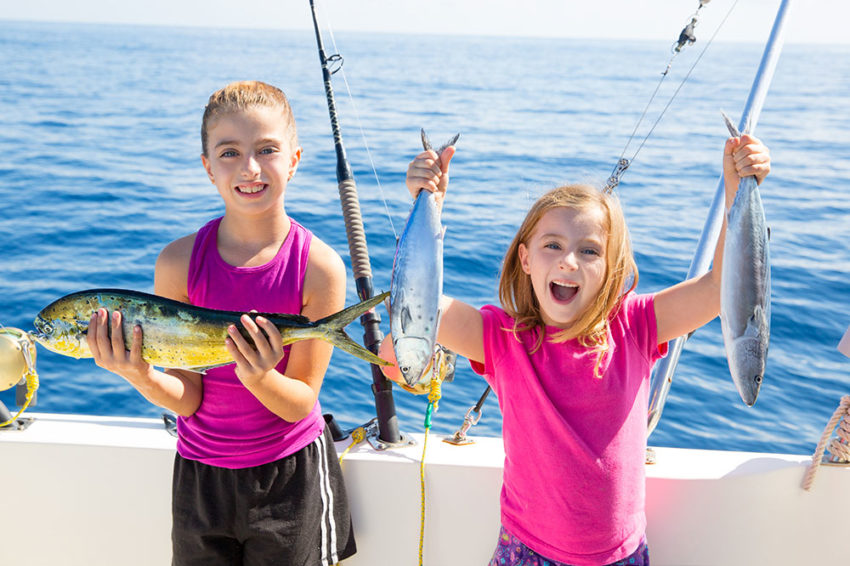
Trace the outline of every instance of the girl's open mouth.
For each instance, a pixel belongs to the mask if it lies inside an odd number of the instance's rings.
[[[577,293],[579,289],[579,285],[564,283],[553,282],[549,284],[550,291],[554,299],[560,302],[566,302],[571,300]]]

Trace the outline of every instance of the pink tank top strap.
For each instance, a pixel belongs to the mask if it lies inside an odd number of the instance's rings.
[[[204,307],[228,310],[256,310],[262,312],[289,313],[296,314],[301,312],[304,282],[312,237],[312,233],[295,221],[291,220],[291,229],[274,258],[261,266],[241,267],[231,265],[224,261],[217,248],[217,233],[222,218],[216,218],[202,227],[197,233],[189,266],[187,292],[191,303]]]

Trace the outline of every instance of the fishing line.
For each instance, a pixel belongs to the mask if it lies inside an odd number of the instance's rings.
[[[611,193],[618,185],[624,173],[633,162],[656,128],[669,108],[716,37],[725,24],[739,0],[734,1],[704,47],[695,60],[673,93],[630,159],[624,157],[663,82],[666,78],[676,57],[684,46],[694,42],[693,29],[696,24],[699,12],[709,0],[700,0],[700,5],[696,12],[691,16],[691,21],[680,34],[680,38],[673,48],[673,53],[656,87],[644,109],[615,166],[604,188],[604,192]]]
[[[344,70],[344,61],[336,44],[334,34],[330,23],[330,19],[322,12],[325,22],[326,27],[332,43],[335,55],[328,57],[328,61],[338,62],[338,66],[331,71],[331,74],[335,74],[340,71],[345,85],[350,103],[354,111],[355,117],[372,170],[385,210],[388,219],[396,242],[398,237],[384,192],[377,172],[375,163],[362,124],[361,117]]]

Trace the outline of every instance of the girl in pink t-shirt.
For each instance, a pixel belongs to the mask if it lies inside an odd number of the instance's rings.
[[[644,472],[649,373],[653,363],[666,352],[666,343],[709,322],[718,314],[725,222],[715,253],[712,271],[651,295],[636,295],[637,272],[622,211],[615,196],[585,185],[567,185],[548,192],[533,204],[505,256],[499,288],[500,305],[479,309],[443,296],[438,341],[444,346],[470,359],[474,370],[484,376],[498,396],[503,419],[505,458],[501,504],[502,531],[490,565],[572,565],[649,564],[645,539]],[[770,170],[769,150],[757,139],[747,135],[726,140],[723,162],[727,211],[732,203],[741,177],[755,175],[760,183]],[[447,191],[449,164],[456,148],[446,148],[441,155],[425,150],[408,165],[407,186],[414,198],[422,188],[436,193],[440,205]],[[380,351],[385,360],[393,357],[389,336]],[[392,380],[403,379],[395,366],[385,371]]]

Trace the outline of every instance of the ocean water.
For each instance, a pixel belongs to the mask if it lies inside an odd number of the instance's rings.
[[[315,41],[312,33],[4,22],[0,26],[0,240],[0,324],[29,330],[37,311],[64,294],[91,287],[118,287],[151,291],[154,262],[162,247],[224,211],[200,164],[200,116],[209,93],[233,80],[259,79],[281,86],[293,101],[303,151],[302,165],[288,191],[287,211],[349,259],[335,179],[335,158]],[[420,150],[418,130],[424,126],[436,143],[461,132],[445,209],[445,292],[477,306],[496,301],[496,286],[502,255],[530,203],[545,190],[567,181],[604,182],[624,147],[670,56],[669,43],[651,42],[336,34],[335,42],[347,62],[334,81],[343,134],[359,189],[376,290],[389,289],[394,246],[411,204],[403,183],[407,163]],[[835,349],[850,320],[850,92],[850,47],[786,45],[756,131],[772,150],[773,170],[761,192],[772,234],[772,332],[767,374],[757,404],[747,409],[728,375],[718,320],[699,330],[685,347],[661,421],[649,441],[652,445],[810,454],[841,396],[850,392],[850,362]],[[711,45],[648,140],[619,186],[640,268],[639,291],[655,291],[681,280],[687,272],[717,182],[725,131],[719,110],[739,117],[760,60],[761,43]],[[121,379],[84,360],[65,358],[39,348],[39,412],[156,416],[162,414]],[[370,373],[365,363],[337,350],[321,394],[321,404],[348,428],[375,416]],[[462,362],[454,382],[445,386],[433,430],[451,434],[486,387]],[[703,47],[699,43],[678,57],[637,137],[642,138]],[[420,432],[427,400],[395,389],[395,401],[402,431]],[[499,435],[501,417],[492,395],[473,434]],[[13,410],[14,394],[7,390],[0,398]],[[349,276],[349,303],[355,302],[354,283]],[[363,330],[353,324],[348,331],[359,340]],[[384,333],[389,327],[386,311],[381,312]]]

